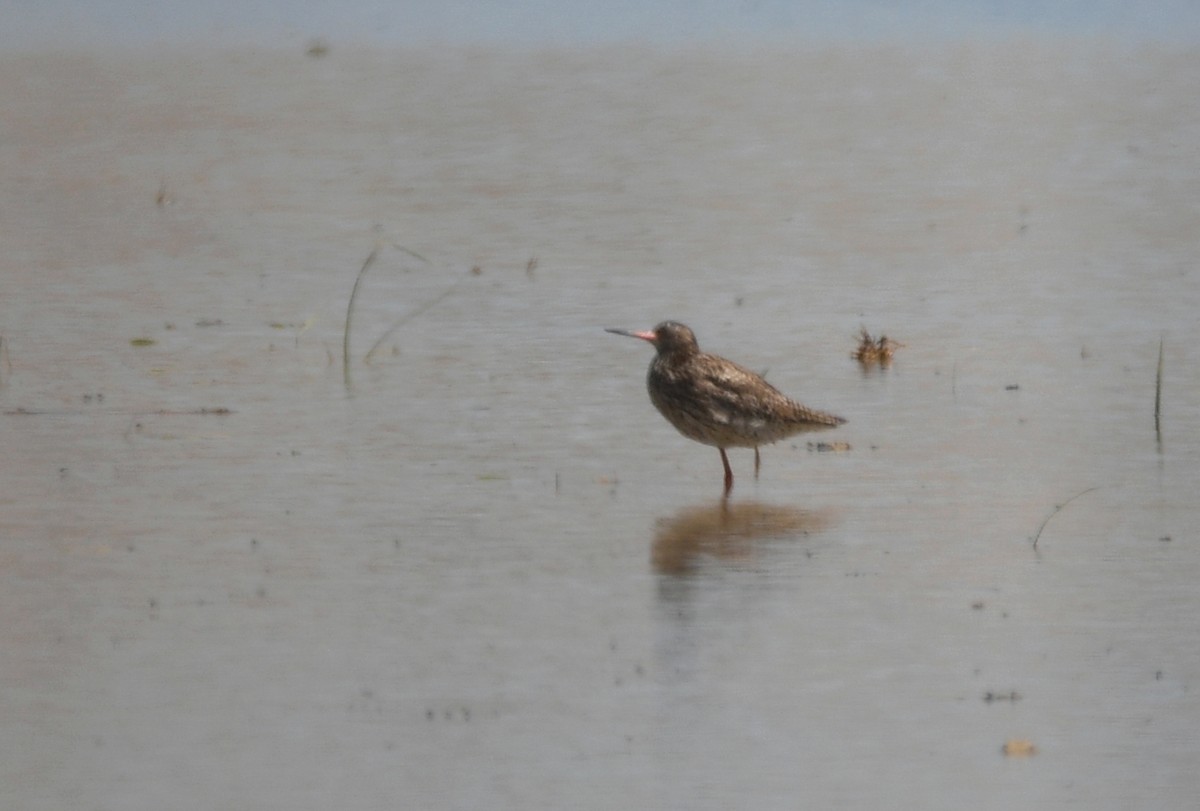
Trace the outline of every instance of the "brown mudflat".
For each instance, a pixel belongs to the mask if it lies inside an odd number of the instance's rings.
[[[652,403],[684,436],[719,449],[725,472],[725,495],[730,493],[733,483],[733,475],[725,450],[731,447],[754,447],[756,476],[760,466],[759,447],[802,432],[833,428],[845,422],[843,418],[807,407],[787,397],[757,374],[727,359],[701,351],[691,329],[679,322],[665,321],[649,331],[639,332],[611,328],[606,331],[645,340],[656,347],[656,355],[649,367],[647,385]]]

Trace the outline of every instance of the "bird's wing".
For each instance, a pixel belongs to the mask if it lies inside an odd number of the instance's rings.
[[[689,374],[683,375],[675,381],[680,401],[687,403],[689,408],[703,412],[708,419],[721,424],[742,424],[763,421],[780,412],[790,401],[781,393],[756,374],[734,363],[721,359],[716,363],[699,362]]]
[[[738,424],[748,427],[756,427],[768,422],[778,422],[781,418],[788,423],[812,423],[816,425],[836,425],[844,421],[839,417],[808,408],[790,399],[757,374],[739,365],[720,358],[718,363],[700,364],[699,373],[687,376],[693,388],[693,402],[703,403],[711,418],[725,424]]]

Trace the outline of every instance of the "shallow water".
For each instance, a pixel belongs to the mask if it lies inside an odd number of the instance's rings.
[[[0,792],[9,808],[411,808],[1177,807],[1197,794],[1200,579],[1200,385],[1197,374],[1200,133],[1195,52],[1054,42],[770,52],[618,49],[525,53],[465,49],[449,52],[8,57],[3,61],[0,295],[0,568],[3,632]],[[667,316],[688,322],[706,348],[763,371],[786,393],[850,419],[842,429],[765,448],[757,481],[748,451],[734,451],[735,493],[723,505],[718,453],[680,438],[651,408],[642,383],[650,348],[602,332],[602,326],[646,328]],[[864,371],[849,357],[860,325],[905,343],[890,368]],[[344,316],[356,273],[374,248],[354,309],[348,376],[342,366]],[[1164,343],[1161,432],[1154,426],[1159,340]],[[1030,740],[1037,755],[1004,758],[1007,740]],[[808,439],[850,442],[847,453],[810,451]]]

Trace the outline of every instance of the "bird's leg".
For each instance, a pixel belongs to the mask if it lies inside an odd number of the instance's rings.
[[[755,453],[755,476],[756,480],[759,476],[760,464],[760,455],[759,450],[756,445],[754,449]]]
[[[733,473],[724,448],[719,448],[719,450],[724,467],[724,495],[728,496],[732,489],[733,485]]]

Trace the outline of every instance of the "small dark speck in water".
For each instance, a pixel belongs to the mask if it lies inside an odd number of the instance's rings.
[[[1020,389],[1019,384],[1009,384],[1005,386],[1005,391],[1015,391]]]
[[[989,691],[984,694],[983,699],[984,703],[989,703],[1005,701],[1014,702],[1021,700],[1021,696],[1017,691],[1013,690],[1007,693],[994,693]]]
[[[1160,536],[1158,540],[1161,542],[1170,542],[1172,539],[1170,535],[1163,535],[1165,536]]]
[[[982,610],[984,607],[984,601],[976,601],[971,604],[971,608],[974,610]]]
[[[1164,675],[1162,670],[1157,670],[1155,673],[1155,677],[1156,681],[1161,681]]]

